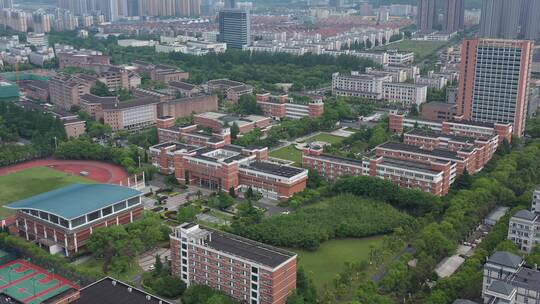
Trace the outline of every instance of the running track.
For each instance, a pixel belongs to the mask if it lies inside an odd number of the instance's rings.
[[[5,167],[0,167],[0,176],[1,176],[16,172],[35,167],[48,167],[77,176],[81,171],[85,171],[90,174],[86,177],[101,183],[108,183],[117,184],[128,179],[128,173],[121,167],[110,163],[97,161],[75,160],[40,159]]]

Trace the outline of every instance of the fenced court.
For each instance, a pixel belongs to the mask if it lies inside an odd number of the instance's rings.
[[[71,282],[40,267],[19,259],[0,266],[0,293],[5,297],[9,297],[22,303],[27,304],[38,304],[47,299],[49,299],[69,290],[76,290],[81,289],[75,283]]]

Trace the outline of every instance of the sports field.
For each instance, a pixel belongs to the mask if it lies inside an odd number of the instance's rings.
[[[428,56],[436,52],[440,48],[448,44],[448,42],[442,41],[421,41],[406,40],[399,42],[390,44],[383,46],[375,48],[378,49],[396,49],[399,51],[409,51],[414,52],[415,56],[415,61],[417,62],[422,60]]]
[[[29,263],[23,260],[16,260],[0,267],[0,289],[2,293],[24,304],[38,304],[52,297],[60,294],[70,289],[78,289],[77,285],[59,276],[52,274],[45,270]]]
[[[273,157],[286,160],[294,161],[294,165],[297,166],[301,166],[302,164],[302,152],[294,147],[294,145],[290,145],[271,152],[268,154],[272,157]]]
[[[305,272],[313,281],[319,291],[325,284],[329,284],[336,275],[344,269],[344,262],[358,262],[368,259],[371,245],[378,246],[382,241],[382,236],[373,237],[358,239],[352,239],[332,240],[322,243],[318,250],[314,251],[310,251],[299,249],[290,249],[299,255],[299,265],[302,266]]]
[[[70,175],[64,172],[46,167],[35,167],[1,176],[0,177],[0,206],[3,206],[9,203],[45,192],[50,191],[74,183],[95,183],[91,180],[77,175]],[[16,211],[0,207],[0,215],[0,219],[13,214]]]

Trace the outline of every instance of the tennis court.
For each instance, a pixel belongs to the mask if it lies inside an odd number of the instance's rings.
[[[60,294],[70,289],[80,289],[77,285],[57,275],[51,273],[40,267],[29,263],[24,260],[16,260],[0,266],[0,291],[2,294],[25,304],[38,304],[45,300]]]

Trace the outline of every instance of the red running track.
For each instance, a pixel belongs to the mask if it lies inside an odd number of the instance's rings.
[[[105,183],[118,184],[127,180],[128,175],[125,169],[119,166],[105,162],[96,161],[72,160],[40,159],[42,160],[35,160],[14,165],[0,168],[0,176],[16,172],[35,167],[47,167],[74,175],[79,175],[81,171],[85,171],[89,173],[89,175],[85,177],[101,183]]]

